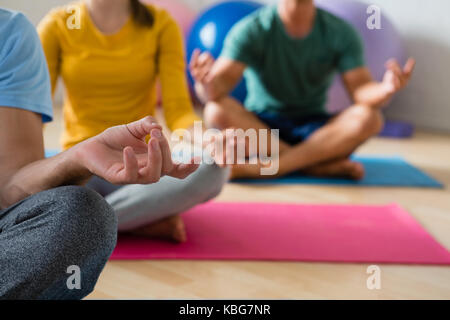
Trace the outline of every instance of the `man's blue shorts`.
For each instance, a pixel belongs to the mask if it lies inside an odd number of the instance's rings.
[[[322,114],[314,115],[298,119],[299,118],[290,118],[279,114],[262,112],[264,113],[254,113],[258,118],[272,129],[279,129],[280,139],[287,143],[294,145],[306,140],[312,134],[327,123],[333,117],[332,115]]]

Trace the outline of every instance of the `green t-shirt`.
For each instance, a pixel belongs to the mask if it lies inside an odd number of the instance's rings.
[[[278,113],[290,117],[301,117],[324,114],[328,90],[331,85],[335,71],[343,73],[347,71],[364,65],[364,53],[362,40],[354,28],[343,20],[323,10],[318,9],[313,29],[305,38],[294,38],[288,35],[278,14],[276,6],[267,6],[246,17],[235,25],[228,34],[225,41],[221,56],[247,64],[244,76],[246,80],[248,93],[245,102],[246,109],[255,112],[265,112]]]

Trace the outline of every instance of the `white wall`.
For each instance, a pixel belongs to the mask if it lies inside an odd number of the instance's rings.
[[[65,0],[0,0],[0,7],[5,8],[21,11],[23,13],[35,24],[37,24],[51,8],[70,2]]]
[[[417,60],[416,72],[408,88],[398,96],[393,106],[388,111],[388,115],[392,118],[411,121],[419,126],[443,130],[450,132],[450,45],[450,0],[433,0],[429,1],[417,0],[366,0],[365,2],[379,5],[395,24],[404,37],[408,54],[414,56]]]
[[[450,0],[433,0],[429,1],[417,0],[362,0],[368,3],[379,5],[391,19],[404,37],[408,53],[416,58],[418,62],[416,72],[409,87],[398,95],[394,103],[388,111],[388,116],[393,119],[410,121],[421,127],[443,130],[450,132],[450,89],[448,77],[450,76]],[[51,7],[69,2],[65,0],[1,0],[0,6],[22,11],[36,24]],[[182,0],[198,10],[219,0]],[[277,0],[263,0],[267,2],[274,2]]]
[[[19,11],[24,13],[36,26],[42,18],[46,15],[51,8],[62,5],[69,2],[65,0],[0,0],[0,7],[5,8],[11,9]],[[57,87],[54,98],[54,105],[58,106],[62,105],[63,101],[63,93],[64,89],[61,80]]]

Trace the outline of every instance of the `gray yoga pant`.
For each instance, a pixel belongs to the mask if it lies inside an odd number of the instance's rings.
[[[67,186],[44,191],[29,197],[0,212],[0,299],[81,299],[92,291],[105,264],[116,244],[117,232],[117,219],[112,209],[104,199],[96,192],[84,187]],[[79,267],[80,285],[79,289],[67,285],[69,278],[74,272],[71,266]]]

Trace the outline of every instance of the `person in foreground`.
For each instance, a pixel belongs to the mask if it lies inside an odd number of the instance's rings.
[[[94,136],[109,127],[123,123],[135,121],[147,115],[154,115],[157,103],[156,80],[160,80],[164,117],[169,130],[185,129],[192,130],[195,121],[201,120],[193,110],[186,79],[182,37],[178,26],[166,11],[152,5],[145,5],[136,0],[82,0],[52,10],[39,24],[38,30],[47,60],[53,92],[59,77],[63,79],[66,91],[64,102],[64,129],[62,140],[64,150]],[[199,169],[190,177],[182,181],[167,176],[155,185],[133,185],[122,187],[94,176],[87,185],[99,192],[114,209],[119,219],[119,231],[184,243],[186,236],[183,222],[179,214],[218,195],[228,179],[230,170],[213,164],[202,163]],[[79,21],[71,19],[75,15]]]
[[[183,179],[199,167],[194,163],[176,164],[172,162],[167,141],[161,133],[161,128],[151,116],[125,125],[112,127],[52,158],[44,159],[43,137],[42,133],[43,123],[52,120],[51,92],[48,70],[38,36],[34,28],[22,14],[0,9],[0,39],[2,49],[0,53],[0,299],[81,299],[92,291],[100,273],[115,246],[117,234],[117,218],[111,206],[96,192],[89,188],[78,186],[95,175],[115,184],[151,184],[166,176]],[[68,269],[72,265],[80,268],[81,284],[79,289],[68,289]],[[149,135],[151,139],[146,144],[145,137]]]
[[[397,91],[405,87],[410,79],[415,65],[414,59],[409,59],[403,68],[393,59],[386,63],[387,70],[381,82],[375,82],[365,64],[362,40],[352,26],[339,18],[315,6],[313,0],[280,0],[277,5],[264,7],[240,21],[228,34],[220,57],[215,62],[210,53],[195,51],[191,59],[190,70],[195,81],[197,94],[207,103],[204,112],[205,122],[210,126],[221,129],[231,127],[245,129],[279,129],[280,141],[278,162],[279,170],[275,177],[298,171],[317,176],[341,176],[357,179],[364,177],[363,165],[348,159],[355,149],[383,128],[383,119],[381,110]],[[336,70],[340,73],[343,81],[354,104],[335,116],[329,115],[325,109],[327,93]],[[263,163],[254,165],[246,164],[233,166],[233,177],[259,177]],[[245,107],[228,95],[240,80],[244,73],[248,94],[245,101]]]

